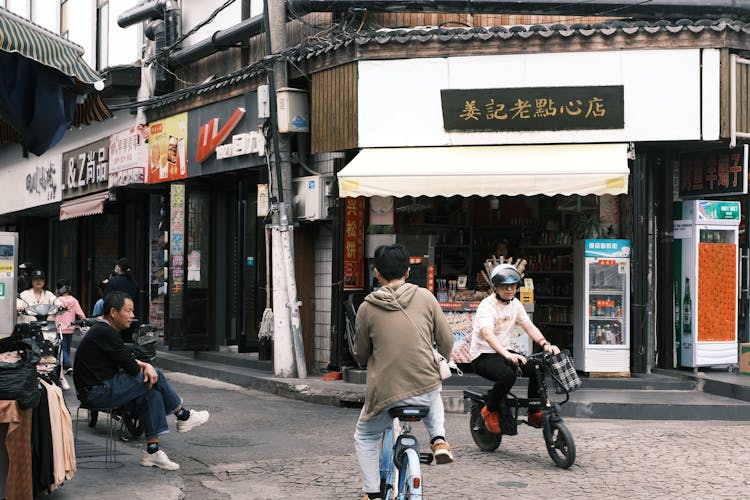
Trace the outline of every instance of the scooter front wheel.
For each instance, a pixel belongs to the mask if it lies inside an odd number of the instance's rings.
[[[471,408],[470,419],[470,432],[473,440],[481,450],[489,452],[495,451],[500,445],[502,440],[502,435],[490,432],[485,426],[484,419],[481,414],[482,405],[478,404],[473,404]]]
[[[558,467],[566,469],[572,466],[575,461],[576,455],[576,447],[572,435],[566,425],[561,421],[551,421],[544,429],[544,437],[548,453],[554,462]]]

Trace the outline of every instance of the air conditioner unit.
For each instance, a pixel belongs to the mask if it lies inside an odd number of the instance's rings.
[[[307,176],[293,179],[294,195],[294,216],[296,219],[313,220],[328,219],[328,209],[330,205],[330,197],[332,193],[333,181],[333,176]]]

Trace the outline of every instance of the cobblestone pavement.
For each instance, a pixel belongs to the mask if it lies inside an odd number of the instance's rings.
[[[742,436],[747,434],[750,426],[712,422],[597,421],[577,420],[568,422],[576,440],[578,455],[575,465],[567,471],[555,467],[546,452],[540,431],[529,428],[519,429],[519,435],[507,439],[495,453],[482,452],[457,434],[453,440],[458,462],[450,465],[427,466],[423,469],[426,499],[495,499],[507,496],[518,498],[566,498],[587,499],[610,498],[724,498],[728,499],[747,498],[750,482],[748,471],[750,452],[742,443]],[[266,499],[293,498],[360,498],[354,455],[349,450],[339,455],[313,456],[215,465],[208,468],[215,477],[203,481],[203,487],[226,494],[231,498]],[[343,443],[342,450],[350,448]]]
[[[577,447],[577,461],[568,471],[557,468],[547,454],[541,431],[520,425],[518,436],[506,437],[496,453],[480,452],[469,435],[468,415],[448,414],[446,420],[448,436],[458,460],[454,464],[424,466],[425,499],[458,499],[487,500],[505,497],[598,499],[603,498],[747,498],[750,487],[750,448],[746,444],[750,423],[707,421],[645,421],[566,419]],[[203,402],[212,412],[211,422],[193,433],[164,435],[163,448],[183,466],[180,471],[169,473],[137,466],[137,457],[143,442],[124,443],[125,467],[103,478],[82,470],[79,477],[64,486],[59,498],[81,498],[77,488],[90,484],[106,498],[150,498],[126,493],[122,488],[113,493],[100,489],[133,475],[141,492],[159,486],[175,488],[180,494],[171,498],[210,500],[264,500],[314,498],[339,499],[360,499],[360,483],[352,436],[358,410],[310,404],[181,374],[168,375],[189,404]],[[425,452],[427,441],[422,424],[414,426]]]

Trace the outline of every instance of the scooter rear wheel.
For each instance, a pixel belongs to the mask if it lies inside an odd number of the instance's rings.
[[[481,450],[489,452],[495,451],[500,445],[502,440],[502,435],[493,433],[486,429],[484,422],[484,419],[481,414],[481,409],[483,405],[477,403],[473,403],[471,408],[470,421],[470,432],[473,440]]]

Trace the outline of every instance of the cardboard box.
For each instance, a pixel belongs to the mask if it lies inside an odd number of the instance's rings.
[[[750,343],[739,343],[739,372],[742,374],[750,375]]]

